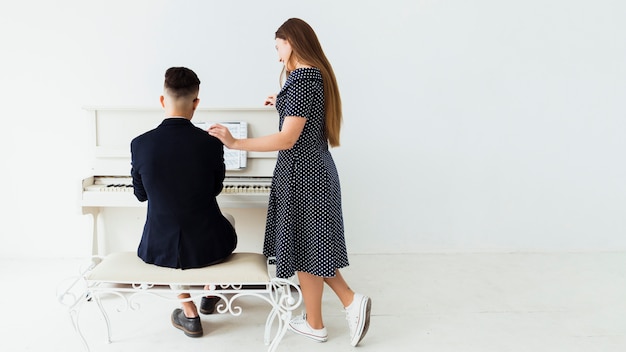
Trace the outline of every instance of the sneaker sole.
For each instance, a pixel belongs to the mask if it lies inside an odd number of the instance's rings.
[[[355,334],[351,342],[352,347],[356,347],[365,336],[369,328],[370,323],[371,301],[370,297],[366,297],[364,304],[360,308],[360,314],[366,318],[359,321],[359,325],[356,330],[361,332]]]
[[[308,338],[316,342],[322,343],[327,341],[327,337],[320,337],[316,335],[308,334],[304,332],[298,330],[292,327],[290,323],[288,326],[289,330],[297,334]]]

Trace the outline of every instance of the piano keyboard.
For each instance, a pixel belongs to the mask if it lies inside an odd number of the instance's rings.
[[[82,200],[83,206],[145,206],[145,203],[138,202],[133,194],[132,178],[125,176],[97,176],[83,180],[83,187]],[[262,207],[267,206],[268,198],[271,187],[271,177],[231,177],[227,176],[223,183],[224,187],[217,199],[221,206],[228,207]]]
[[[269,193],[271,188],[269,185],[252,185],[230,184],[224,184],[224,189],[223,187],[222,193],[233,194],[246,194],[250,193],[255,194],[260,194]],[[86,187],[85,191],[90,192],[133,192],[133,186],[126,184],[110,184],[106,185],[92,185]]]
[[[265,179],[261,180],[254,178],[236,179],[230,178],[226,178],[224,182],[224,187],[221,193],[236,194],[246,193],[259,194],[269,193],[271,188],[271,180]],[[129,177],[100,177],[95,179],[94,184],[88,185],[85,186],[84,190],[88,192],[133,192],[132,179]]]
[[[226,185],[225,183],[222,193],[234,194],[243,193],[268,193],[269,195],[270,190],[270,186],[260,185]]]
[[[271,186],[271,177],[240,177],[226,176],[226,177],[223,183],[224,186],[221,194],[269,194]]]
[[[115,184],[101,185],[97,185],[93,184],[95,185],[87,186],[84,191],[93,192],[133,192],[133,187],[132,185],[124,184]]]

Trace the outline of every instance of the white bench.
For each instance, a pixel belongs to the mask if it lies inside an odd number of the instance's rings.
[[[229,313],[238,317],[243,311],[235,302],[238,298],[245,296],[257,297],[269,303],[272,308],[267,316],[264,334],[264,340],[269,352],[275,351],[285,333],[293,311],[300,305],[302,298],[300,288],[291,281],[274,277],[269,272],[269,261],[264,255],[257,253],[234,253],[225,262],[202,268],[184,270],[167,268],[145,263],[133,252],[119,252],[102,257],[95,257],[91,265],[69,284],[68,288],[61,290],[58,294],[59,301],[67,307],[75,330],[81,339],[88,352],[89,346],[80,329],[78,316],[84,303],[91,301],[96,302],[106,322],[107,330],[107,341],[111,343],[111,326],[105,310],[100,300],[103,295],[117,295],[124,303],[126,308],[137,309],[138,305],[135,301],[138,296],[148,294],[179,302],[177,295],[182,292],[189,292],[191,297],[185,301],[197,299],[204,296],[217,296],[223,298],[216,308],[217,313]],[[178,285],[189,285],[191,289],[182,291],[169,289],[171,284]],[[272,337],[272,331],[275,324],[276,330]],[[208,290],[204,289],[204,285],[209,285]]]

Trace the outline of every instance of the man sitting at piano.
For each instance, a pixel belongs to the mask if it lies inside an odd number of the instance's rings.
[[[166,117],[159,126],[133,139],[131,143],[132,165],[131,172],[135,196],[140,201],[148,201],[147,216],[137,254],[144,262],[170,268],[198,268],[218,263],[226,259],[235,250],[237,238],[234,228],[221,212],[216,199],[222,189],[225,172],[223,145],[219,140],[193,125],[191,120],[199,102],[198,96],[200,81],[192,70],[182,67],[172,67],[165,72],[164,93],[160,98]],[[171,323],[190,337],[202,337],[203,331],[197,308],[193,301],[182,302],[182,309],[176,308],[171,316]],[[203,297],[200,311],[204,314],[212,314],[219,297]],[[180,293],[178,299],[190,298],[189,293]],[[171,286],[175,289],[184,290],[187,288]]]

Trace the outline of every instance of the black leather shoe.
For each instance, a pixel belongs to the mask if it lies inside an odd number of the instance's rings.
[[[202,297],[201,302],[200,309],[200,313],[207,315],[209,314],[213,314],[215,311],[216,306],[219,301],[220,301],[220,297]]]
[[[184,313],[182,309],[178,308],[172,312],[171,319],[172,325],[177,328],[183,331],[186,336],[193,337],[202,337],[203,333],[202,325],[199,317],[191,318],[187,318]]]

